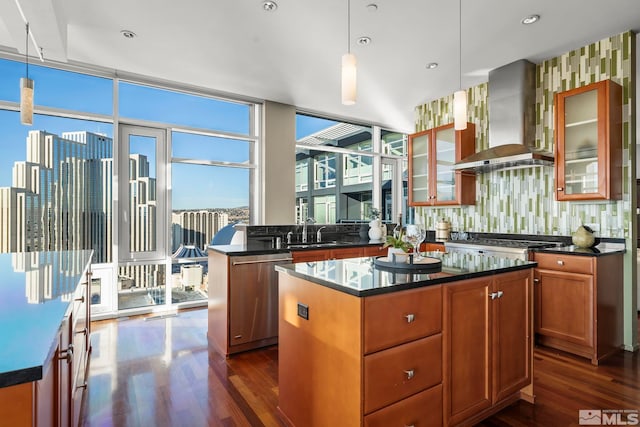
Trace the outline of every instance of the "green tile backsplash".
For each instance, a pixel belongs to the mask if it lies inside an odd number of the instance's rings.
[[[560,235],[569,235],[582,223],[594,226],[602,237],[628,237],[631,219],[630,188],[632,177],[630,152],[629,148],[634,130],[631,124],[633,85],[632,64],[635,41],[633,33],[625,32],[537,64],[536,79],[536,146],[552,152],[554,148],[554,94],[601,80],[610,79],[623,86],[623,177],[625,181],[622,200],[607,202],[557,202],[554,195],[554,171],[552,167],[535,167],[478,174],[476,178],[476,205],[446,208],[417,207],[415,213],[423,218],[427,227],[433,229],[439,218],[446,217],[451,221],[453,230],[463,230],[481,232]],[[488,84],[484,83],[468,89],[468,120],[476,125],[476,151],[488,148],[488,123],[490,119],[487,108]],[[453,95],[416,107],[416,132],[453,122],[452,105]]]

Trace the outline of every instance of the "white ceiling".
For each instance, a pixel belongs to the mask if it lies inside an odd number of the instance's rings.
[[[355,106],[342,106],[340,94],[340,58],[348,49],[347,22],[347,0],[276,0],[279,8],[274,12],[264,12],[261,0],[18,0],[46,59],[72,63],[81,63],[204,87],[224,93],[291,104],[307,111],[328,114],[338,118],[375,123],[397,130],[411,132],[414,128],[414,108],[418,105],[453,93],[459,87],[459,3],[451,0],[351,0],[351,50],[358,59],[358,99]],[[462,0],[462,88],[486,81],[489,70],[522,58],[536,63],[604,38],[629,30],[640,31],[640,0]],[[24,53],[25,29],[14,0],[0,1],[0,49]],[[523,16],[539,13],[541,21],[526,27],[520,23]],[[367,47],[355,42],[359,36],[368,36],[373,40]],[[137,38],[127,40],[119,32],[124,29],[136,32]],[[441,64],[434,71],[424,68],[429,61]],[[373,3],[379,7],[374,13],[366,6]]]

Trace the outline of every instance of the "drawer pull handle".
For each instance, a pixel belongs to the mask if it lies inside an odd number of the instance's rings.
[[[557,191],[562,191],[565,189],[562,187],[557,187]]]
[[[414,424],[408,425],[405,424],[404,427],[415,427],[415,425]]]
[[[534,283],[538,283],[541,281],[537,278],[534,278],[533,281]]]
[[[240,333],[239,335],[235,335],[234,338],[235,339],[241,339],[242,337],[242,336]]]
[[[404,372],[407,376],[407,380],[411,380],[414,376],[415,374],[413,369],[409,369],[411,370],[405,370]]]
[[[492,300],[496,299],[498,297],[498,293],[497,292],[493,292],[489,294],[489,298]]]
[[[415,319],[415,315],[411,313],[404,316],[407,320],[407,323],[412,323]]]
[[[564,265],[564,261],[562,260],[557,260],[557,264],[560,265]]]

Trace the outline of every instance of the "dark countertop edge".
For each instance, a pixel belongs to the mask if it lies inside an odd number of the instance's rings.
[[[291,250],[286,248],[276,249],[266,248],[268,249],[248,249],[243,245],[209,245],[208,248],[209,249],[224,255],[235,256],[265,255],[283,253],[283,254],[291,252]]]
[[[57,333],[55,334],[51,342],[50,347],[44,359],[40,365],[33,366],[12,371],[4,372],[0,372],[0,388],[32,382],[41,380],[43,377],[43,366],[48,365],[48,361],[54,356],[57,345]],[[92,252],[80,276],[85,276],[90,267],[93,254]],[[60,326],[64,317],[69,312],[69,308],[72,307],[73,299],[71,299],[68,303],[67,309],[64,314],[59,323]],[[74,294],[81,282],[79,281],[74,292]]]
[[[275,266],[276,271],[339,291],[345,293],[358,297],[365,297],[395,292],[429,286],[454,282],[474,278],[533,268],[537,266],[537,262],[531,262],[530,264],[508,267],[499,268],[480,272],[474,272],[464,273],[453,276],[443,277],[410,283],[395,285],[379,288],[369,289],[360,291],[355,289],[338,285],[338,284],[297,272],[287,267],[293,264],[279,265]]]
[[[532,252],[550,253],[575,256],[594,257],[599,257],[626,253],[626,249],[623,248],[619,249],[613,249],[607,250],[603,252],[594,252],[590,249],[568,249],[568,247],[550,247],[548,248],[538,248],[532,249]]]
[[[36,366],[32,367],[3,373],[0,374],[0,388],[7,387],[40,380],[43,378],[43,366]]]
[[[331,244],[323,246],[312,246],[315,244],[310,242],[310,246],[303,248],[298,247],[290,248],[285,246],[279,249],[273,248],[249,249],[244,245],[209,245],[207,248],[222,254],[236,256],[263,255],[270,254],[287,253],[297,251],[321,250],[325,249],[327,250],[357,247],[382,246],[384,242],[341,242],[336,244]],[[424,242],[427,243],[444,243],[442,242]]]

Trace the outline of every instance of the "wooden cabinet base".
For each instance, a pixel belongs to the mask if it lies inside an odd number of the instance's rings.
[[[536,342],[540,345],[563,351],[589,359],[593,365],[598,365],[603,360],[618,352],[623,351],[623,347],[617,348],[610,348],[608,352],[599,354],[594,353],[593,347],[584,346],[566,341],[566,340],[548,336],[536,335]]]
[[[622,349],[623,311],[623,257],[622,253],[596,257],[592,257],[547,253],[534,253],[534,260],[538,262],[538,266],[535,270],[535,324],[536,340],[538,344],[564,351],[589,359],[596,366],[604,359]]]
[[[442,385],[438,384],[430,389],[423,391],[403,400],[365,416],[364,421],[364,427],[385,427],[395,425],[401,426],[428,427],[440,427],[442,424]]]

